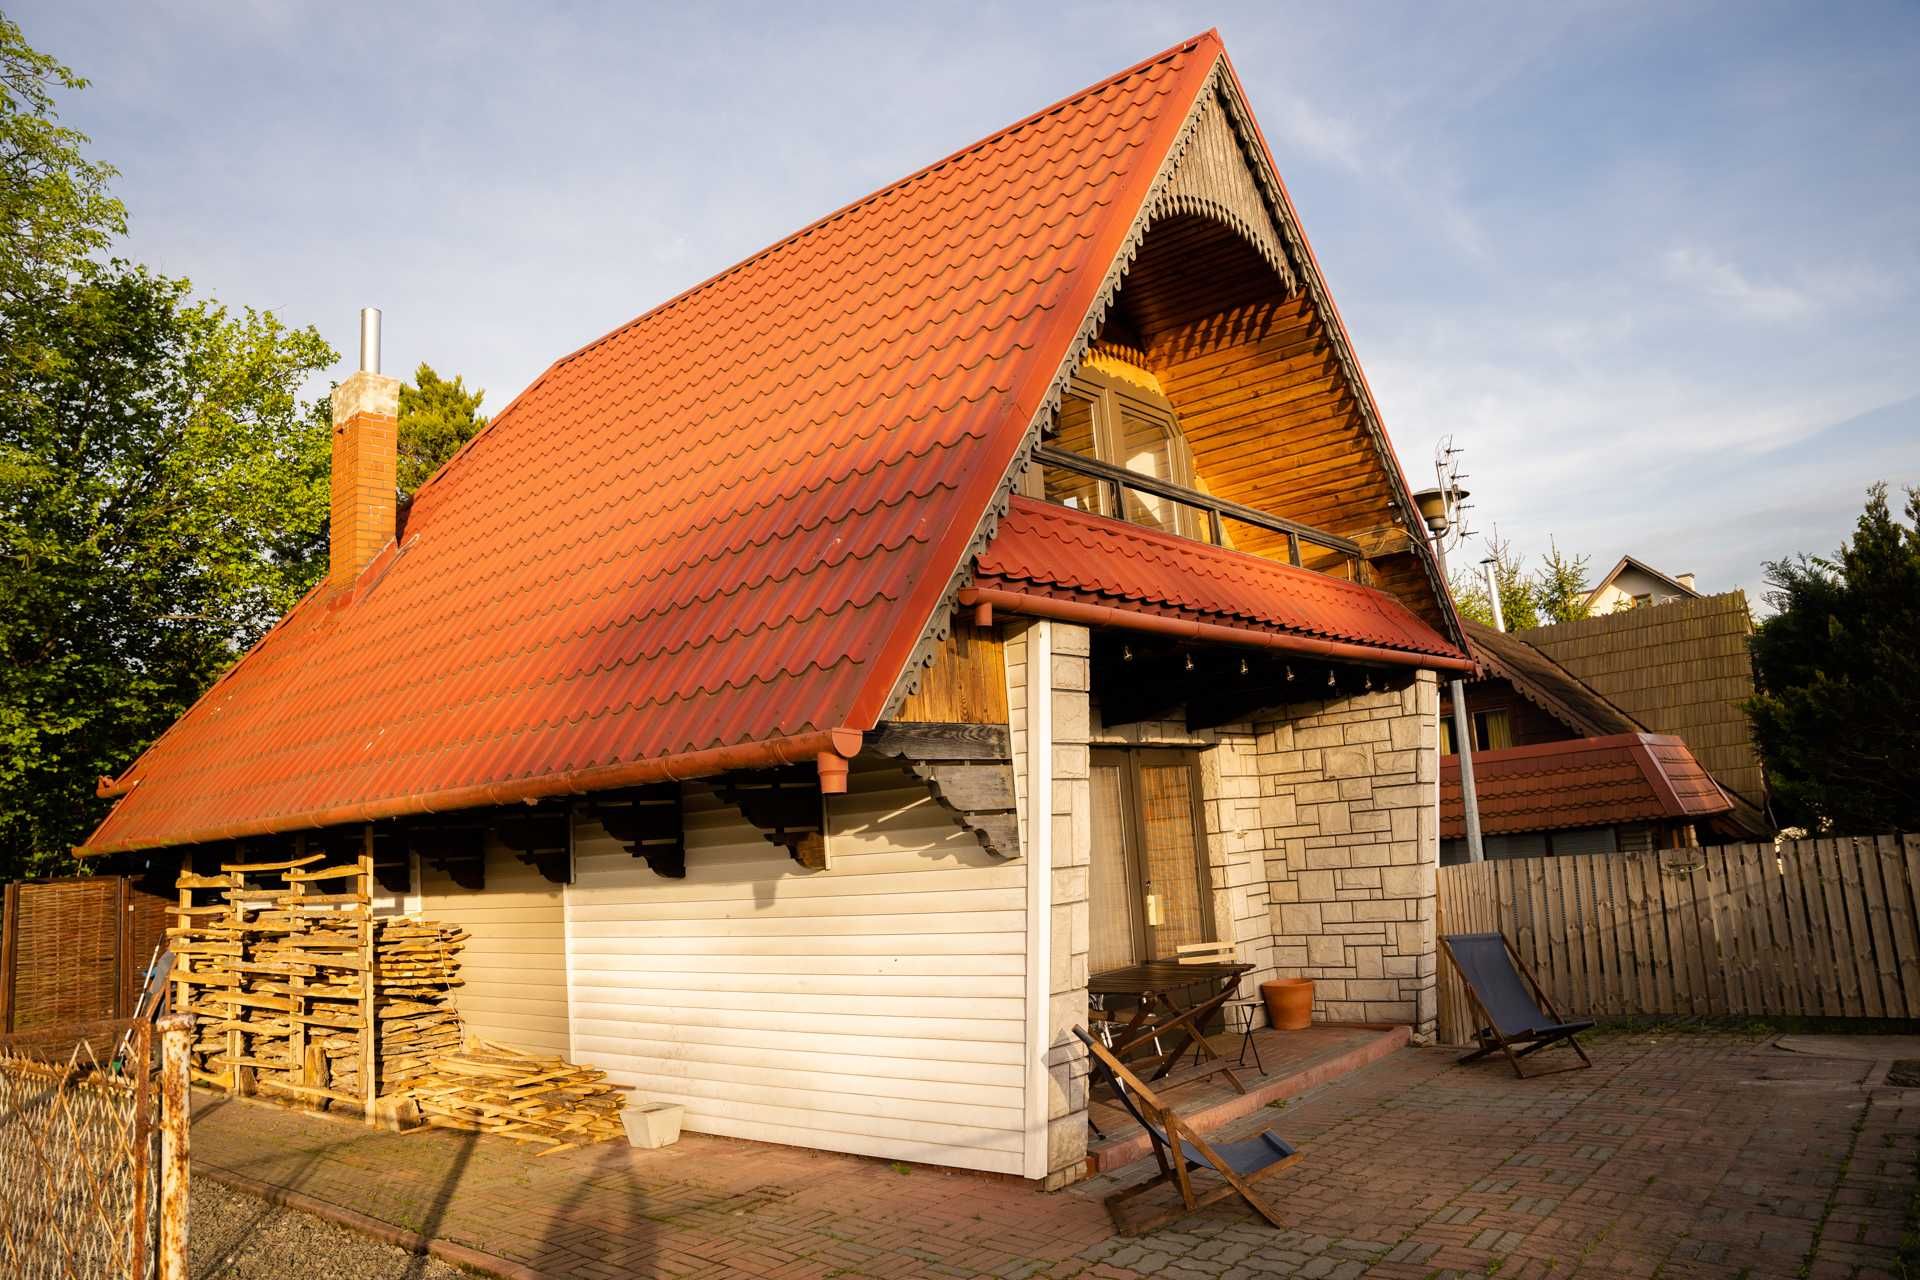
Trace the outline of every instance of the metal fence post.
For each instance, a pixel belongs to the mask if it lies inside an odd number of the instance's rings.
[[[189,1087],[189,1046],[193,1023],[192,1014],[174,1013],[159,1020],[161,1047],[162,1138],[160,1190],[161,1204],[158,1280],[187,1280],[191,1098]]]

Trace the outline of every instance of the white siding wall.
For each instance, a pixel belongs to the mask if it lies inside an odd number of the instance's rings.
[[[689,784],[686,793],[687,877],[678,881],[657,877],[592,823],[576,830],[576,881],[566,894],[573,1052],[644,1096],[683,1103],[689,1130],[905,1160],[1021,1173],[1024,1087],[1025,864],[988,855],[911,777],[895,769],[856,767],[848,796],[830,798],[829,869],[804,871],[705,786]]]
[[[423,866],[418,870],[419,911],[426,918],[465,928],[469,934],[461,959],[462,986],[456,990],[456,1003],[468,1036],[527,1050],[565,1055],[569,1050],[563,895],[561,886],[549,882],[503,847],[490,844],[486,855],[484,891],[461,889],[444,873]]]

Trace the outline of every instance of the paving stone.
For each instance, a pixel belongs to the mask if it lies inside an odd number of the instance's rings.
[[[196,1176],[236,1172],[414,1230],[431,1220],[434,1233],[564,1280],[614,1280],[618,1277],[1000,1277],[1004,1280],[1259,1280],[1282,1275],[1324,1280],[1437,1280],[1446,1274],[1512,1280],[1796,1275],[1851,1280],[1900,1275],[1898,1252],[1920,1144],[1920,1109],[1900,1106],[1900,1091],[1863,1089],[1862,1077],[1740,1036],[1663,1034],[1598,1036],[1595,1069],[1518,1082],[1498,1063],[1456,1067],[1447,1051],[1409,1049],[1294,1101],[1282,1115],[1261,1112],[1213,1135],[1228,1141],[1274,1126],[1307,1157],[1260,1187],[1288,1228],[1277,1230],[1236,1202],[1221,1202],[1143,1238],[1115,1236],[1101,1199],[1152,1174],[1152,1162],[1048,1195],[1015,1180],[916,1167],[903,1177],[886,1162],[695,1135],[656,1153],[601,1145],[537,1159],[518,1144],[440,1132],[401,1136],[255,1102],[204,1101],[193,1134]],[[1161,1186],[1130,1202],[1137,1213],[1178,1202]]]

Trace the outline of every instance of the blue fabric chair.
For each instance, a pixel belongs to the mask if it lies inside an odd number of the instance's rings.
[[[1503,1052],[1518,1076],[1528,1078],[1519,1059],[1564,1040],[1580,1059],[1581,1067],[1562,1067],[1554,1070],[1582,1069],[1593,1065],[1574,1037],[1594,1026],[1593,1020],[1564,1020],[1501,932],[1445,935],[1442,944],[1464,984],[1479,1027],[1474,1034],[1479,1047],[1458,1060],[1466,1064],[1497,1051]]]
[[[1211,1144],[1168,1107],[1108,1050],[1082,1027],[1074,1027],[1074,1035],[1085,1045],[1093,1073],[1112,1089],[1119,1102],[1149,1136],[1159,1172],[1156,1177],[1107,1197],[1105,1203],[1118,1231],[1133,1235],[1156,1228],[1236,1193],[1276,1228],[1286,1225],[1252,1189],[1252,1184],[1300,1160],[1295,1148],[1271,1130],[1237,1142]],[[1167,1181],[1177,1184],[1182,1203],[1138,1221],[1128,1221],[1120,1207],[1128,1200]],[[1192,1174],[1210,1172],[1219,1176],[1223,1185],[1197,1194]]]

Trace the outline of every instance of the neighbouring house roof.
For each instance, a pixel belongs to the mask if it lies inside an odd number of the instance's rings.
[[[1753,625],[1744,592],[1736,591],[1552,625],[1522,632],[1523,639],[1650,730],[1682,737],[1701,764],[1742,803],[1742,812],[1763,825],[1764,779],[1743,702],[1755,692],[1749,643]]]
[[[997,601],[1010,608],[1046,611],[1035,602],[1054,601],[1100,609],[1121,606],[1130,613],[1223,628],[1311,653],[1316,644],[1346,645],[1452,661],[1459,650],[1399,601],[1381,591],[1311,571],[1030,498],[1016,497],[977,564],[973,585],[961,599]]]
[[[988,538],[1021,462],[1116,289],[1203,105],[1243,100],[1215,33],[1172,48],[842,209],[555,363],[419,490],[392,545],[348,589],[312,592],[109,788],[122,798],[82,852],[145,848],[524,800],[853,751],[897,696]],[[1349,348],[1277,178],[1266,197],[1343,359]],[[1362,419],[1402,506],[1406,489],[1356,366],[1349,364]],[[1236,137],[1265,174],[1273,165],[1248,116],[1234,115]]]
[[[1644,821],[1708,819],[1730,812],[1734,805],[1678,737],[1633,732],[1472,754],[1482,831],[1495,834],[1601,826]],[[1441,834],[1450,839],[1465,835],[1458,756],[1446,756],[1441,762]]]
[[[1469,650],[1486,676],[1505,680],[1521,695],[1579,735],[1594,737],[1645,732],[1646,728],[1516,634],[1504,633],[1470,620],[1462,620]]]
[[[1587,595],[1584,602],[1588,607],[1592,607],[1602,592],[1615,582],[1621,574],[1631,567],[1653,578],[1671,588],[1675,595],[1683,599],[1699,598],[1702,593],[1630,555],[1624,555],[1600,580]]]

